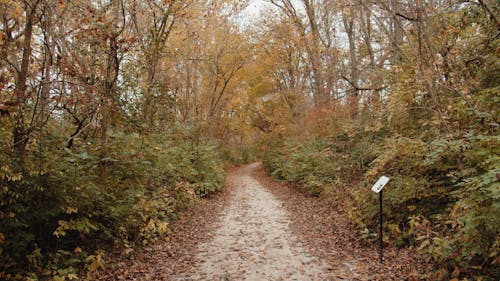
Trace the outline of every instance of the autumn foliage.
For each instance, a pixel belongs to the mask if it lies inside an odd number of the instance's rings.
[[[447,6],[423,1],[409,2],[404,6],[390,6],[384,2],[346,1],[342,16],[349,45],[345,68],[336,83],[347,81],[345,85],[331,90],[331,101],[324,108],[311,101],[308,106],[295,104],[289,107],[289,119],[274,126],[259,145],[267,169],[278,179],[298,184],[310,193],[347,202],[350,218],[358,224],[360,235],[371,242],[377,237],[378,197],[369,190],[371,186],[382,174],[392,178],[385,192],[384,228],[385,242],[402,247],[413,247],[433,266],[423,276],[431,280],[444,280],[474,276],[494,280],[498,278],[500,231],[499,186],[498,53],[497,4],[480,2]],[[276,80],[276,94],[263,102],[263,106],[286,95],[282,89],[293,73],[288,70],[300,71],[301,63],[295,63],[284,69],[277,67],[274,71],[287,73]],[[336,13],[328,8],[328,1],[317,1],[316,14]],[[292,1],[275,1],[285,12],[284,20],[289,19]],[[304,108],[297,116],[292,113],[293,106]],[[322,52],[328,53],[330,46],[321,44]],[[388,65],[377,65],[376,60],[384,60]],[[315,89],[302,85],[314,95]],[[385,40],[370,38],[366,36],[377,36]],[[321,22],[320,15],[315,20]]]
[[[0,5],[0,267],[0,280],[74,280],[109,267],[108,251],[123,251],[167,237],[170,233],[170,223],[200,199],[223,188],[223,164],[218,149],[218,140],[210,135],[221,136],[219,128],[233,77],[241,67],[243,55],[227,52],[222,44],[210,41],[212,34],[201,34],[197,29],[202,25],[220,23],[222,9],[232,9],[228,3],[206,1],[47,1],[33,0],[25,1],[1,0]],[[229,32],[228,22],[217,25],[216,33],[224,33],[228,40],[237,40],[238,34]],[[179,47],[184,51],[201,45],[206,46],[202,53],[194,50],[181,58]],[[205,107],[211,103],[210,111]]]
[[[107,252],[131,249],[169,236],[171,222],[202,198],[220,190],[223,184],[223,166],[262,159],[267,170],[278,179],[299,185],[312,194],[341,202],[364,240],[371,243],[376,237],[377,200],[368,188],[381,174],[392,178],[385,192],[385,243],[415,249],[430,265],[423,279],[442,280],[476,277],[483,280],[500,278],[499,91],[499,5],[497,1],[262,0],[262,17],[243,16],[249,1],[209,0],[115,0],[111,1],[55,0],[0,0],[0,280],[73,280],[109,267]]]

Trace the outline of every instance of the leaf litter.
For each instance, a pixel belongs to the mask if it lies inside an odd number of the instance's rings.
[[[114,267],[92,279],[96,280],[315,280],[418,280],[425,263],[413,251],[397,249],[391,246],[385,249],[385,261],[383,265],[379,265],[377,247],[362,241],[358,232],[341,207],[341,202],[311,196],[292,186],[275,182],[265,171],[260,162],[229,170],[224,191],[202,200],[192,209],[182,214],[179,219],[172,223],[172,233],[166,241],[161,241],[126,255],[115,254]]]

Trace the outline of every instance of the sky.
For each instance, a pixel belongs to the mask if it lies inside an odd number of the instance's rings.
[[[249,6],[245,9],[245,13],[252,16],[258,16],[261,11],[266,8],[269,4],[267,2],[266,4],[264,0],[251,0]]]
[[[257,21],[260,15],[267,10],[272,9],[274,8],[268,2],[267,4],[265,0],[251,0],[249,5],[240,15],[240,19],[243,25],[250,25],[256,22]]]
[[[256,22],[261,14],[265,16],[270,14],[269,11],[275,11],[278,9],[274,5],[269,2],[269,0],[250,0],[249,6],[239,15],[240,17],[239,21],[245,26],[251,25],[251,24]],[[297,10],[300,12],[303,11],[303,7],[298,0],[291,0]]]

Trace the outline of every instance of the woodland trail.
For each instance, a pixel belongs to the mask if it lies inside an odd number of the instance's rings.
[[[260,184],[251,174],[260,164],[255,163],[236,170],[235,172],[229,175],[229,181],[233,184],[228,206],[222,212],[222,217],[211,241],[202,244],[198,247],[192,272],[176,277],[176,280],[351,280],[338,277],[326,261],[313,256],[308,251],[294,236],[289,226],[290,222],[289,215],[284,208],[282,202]],[[357,276],[354,272],[350,276]]]
[[[178,281],[197,280],[237,281],[244,280],[269,281],[290,280],[417,280],[420,265],[412,252],[399,250],[389,246],[386,253],[387,261],[382,268],[378,262],[377,249],[363,243],[359,238],[358,232],[343,211],[344,207],[338,202],[307,195],[294,187],[278,183],[271,178],[263,169],[259,162],[241,167],[228,170],[225,191],[200,201],[196,206],[172,224],[172,234],[167,240],[146,247],[127,256],[117,257],[118,263],[115,268],[91,279],[96,280]]]

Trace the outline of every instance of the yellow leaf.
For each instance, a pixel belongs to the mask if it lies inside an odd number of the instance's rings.
[[[74,253],[77,255],[80,255],[82,251],[83,250],[79,247],[77,247],[74,249]]]
[[[76,213],[78,212],[78,208],[74,207],[66,207],[65,210],[66,213],[69,214]]]

